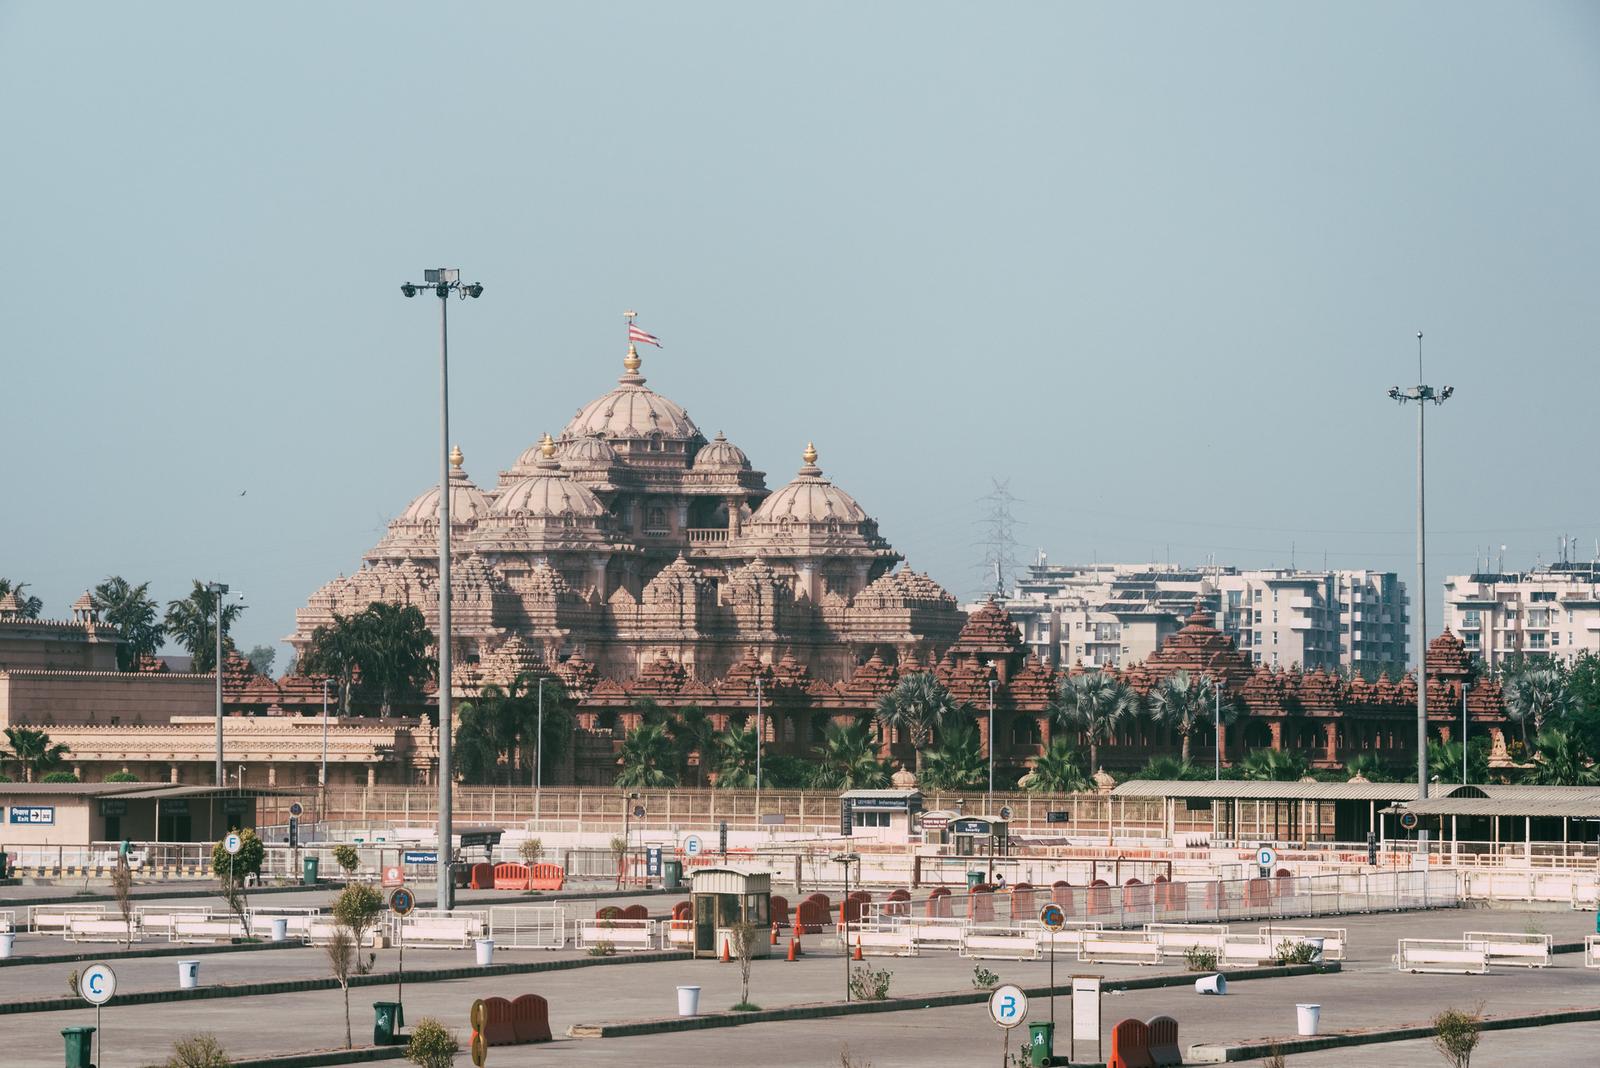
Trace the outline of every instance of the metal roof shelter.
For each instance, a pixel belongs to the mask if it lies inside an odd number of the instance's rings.
[[[1213,799],[1236,798],[1270,800],[1362,800],[1395,801],[1415,798],[1418,790],[1413,783],[1330,782],[1227,780],[1134,780],[1117,785],[1112,792],[1116,797],[1209,798]]]
[[[1178,803],[1190,812],[1210,811],[1212,818],[1211,838],[1232,841],[1362,842],[1371,832],[1383,833],[1379,810],[1395,803],[1417,798],[1416,784],[1401,783],[1222,780],[1134,780],[1118,785],[1111,793],[1117,799],[1159,799],[1162,803],[1164,834],[1174,838]]]
[[[1415,816],[1419,825],[1436,831],[1440,847],[1454,853],[1521,854],[1530,860],[1538,844],[1542,853],[1559,844],[1564,857],[1576,844],[1581,855],[1593,855],[1600,840],[1600,787],[1483,784],[1454,787],[1442,795],[1391,805],[1380,814],[1386,821]]]

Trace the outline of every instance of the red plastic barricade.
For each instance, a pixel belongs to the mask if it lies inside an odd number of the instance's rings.
[[[808,899],[800,904],[796,911],[795,930],[801,934],[811,934],[822,933],[824,926],[829,924],[829,913],[826,907],[813,900]]]
[[[1264,878],[1252,878],[1247,881],[1245,887],[1245,896],[1246,904],[1250,906],[1264,906],[1268,904],[1272,891],[1272,881]]]
[[[1037,912],[1035,905],[1035,890],[1031,883],[1020,882],[1011,889],[1010,908],[1010,917],[1014,920],[1035,919]]]
[[[892,902],[905,902],[911,900],[911,893],[907,890],[902,888],[891,891],[887,897],[887,901]]]
[[[1174,897],[1172,893],[1173,887],[1167,876],[1163,875],[1156,875],[1153,881],[1153,889],[1155,905],[1158,909],[1165,910],[1172,909]]]
[[[926,915],[931,918],[946,917],[951,916],[951,906],[949,899],[951,892],[948,887],[937,887],[931,891],[926,903]]]
[[[519,863],[502,863],[495,866],[493,870],[493,882],[496,889],[521,890],[530,890],[530,875],[528,867]]]
[[[687,920],[692,919],[693,913],[692,901],[681,901],[673,905],[671,918],[674,920]]]
[[[1149,1029],[1143,1021],[1129,1018],[1118,1023],[1112,1028],[1111,1050],[1108,1068],[1154,1068],[1154,1061],[1151,1055]]]
[[[547,999],[541,996],[532,994],[523,994],[511,1001],[511,1012],[514,1035],[517,1043],[528,1043],[551,1042],[553,1038],[549,1022]]]
[[[1151,1060],[1158,1068],[1177,1068],[1183,1064],[1183,1060],[1178,1041],[1178,1022],[1170,1016],[1156,1016],[1147,1021],[1148,1043]]]
[[[641,904],[637,904],[628,906],[622,910],[620,918],[628,920],[644,920],[649,918],[648,908]]]
[[[540,863],[532,866],[529,872],[529,890],[561,890],[564,885],[564,870],[560,865],[548,863]]]
[[[1069,919],[1074,915],[1074,902],[1073,891],[1069,883],[1063,880],[1052,883],[1052,894],[1051,899],[1063,909]]]
[[[488,863],[478,863],[472,865],[470,871],[470,888],[476,890],[495,889],[494,874],[494,866]]]
[[[1122,891],[1122,901],[1124,910],[1147,911],[1150,907],[1152,896],[1152,889],[1137,878],[1131,878],[1125,882]]]
[[[623,918],[623,911],[620,907],[614,906],[604,906],[596,910],[595,915],[595,919],[600,920],[613,920]]]
[[[1111,889],[1105,880],[1096,879],[1087,890],[1087,911],[1091,914],[1096,914],[1112,911],[1112,902]]]
[[[824,912],[830,912],[832,907],[831,902],[828,895],[819,892],[809,895],[806,900],[817,903],[821,907]]]
[[[1219,880],[1206,883],[1205,902],[1205,908],[1209,911],[1219,911],[1223,904],[1223,883]]]
[[[517,1040],[511,1002],[502,997],[495,996],[483,999],[485,1008],[485,1023],[483,1033],[487,1045],[492,1046],[517,1044]]]
[[[841,922],[847,924],[860,924],[863,902],[853,894],[840,904]]]
[[[774,895],[770,898],[770,917],[772,922],[780,926],[786,926],[790,923],[789,914],[790,908],[786,898],[782,896]]]
[[[989,922],[994,920],[994,885],[983,883],[972,887],[969,898],[969,919],[975,922]]]

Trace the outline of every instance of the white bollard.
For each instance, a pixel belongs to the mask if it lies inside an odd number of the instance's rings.
[[[492,964],[494,945],[493,939],[475,939],[476,961],[479,966],[488,966]]]
[[[15,934],[12,932],[4,932],[0,934],[0,959],[7,959],[13,956]]]
[[[698,1015],[698,1004],[701,986],[677,986],[678,1004],[678,1016],[683,1017],[693,1017]]]
[[[179,980],[180,989],[195,989],[198,984],[198,976],[199,960],[180,960],[178,964]]]
[[[1224,976],[1220,974],[1213,974],[1196,980],[1195,985],[1196,993],[1207,995],[1226,995],[1226,981]]]
[[[283,942],[287,940],[287,918],[272,918],[271,923],[270,941],[275,942]]]
[[[1320,1004],[1301,1003],[1296,1005],[1297,1013],[1298,1034],[1302,1036],[1314,1036],[1318,1034],[1320,1015]]]

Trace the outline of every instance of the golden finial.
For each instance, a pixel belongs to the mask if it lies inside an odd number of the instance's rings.
[[[813,443],[809,442],[802,456],[803,462],[809,466],[815,465],[818,458],[818,453]]]
[[[637,315],[637,312],[632,310],[628,310],[624,312],[625,318],[630,324]]]
[[[546,459],[551,459],[555,457],[556,453],[556,446],[551,436],[546,432],[542,437],[540,443],[540,455]]]
[[[630,373],[636,373],[641,365],[641,360],[637,352],[634,344],[630,343],[628,349],[624,362],[625,369]]]
[[[449,461],[452,467],[459,470],[464,462],[464,455],[458,445],[453,447],[449,456]]]

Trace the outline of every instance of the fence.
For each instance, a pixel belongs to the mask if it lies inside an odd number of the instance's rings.
[[[566,940],[566,923],[564,909],[559,906],[492,906],[489,910],[489,937],[495,941],[497,948],[562,949]]]

